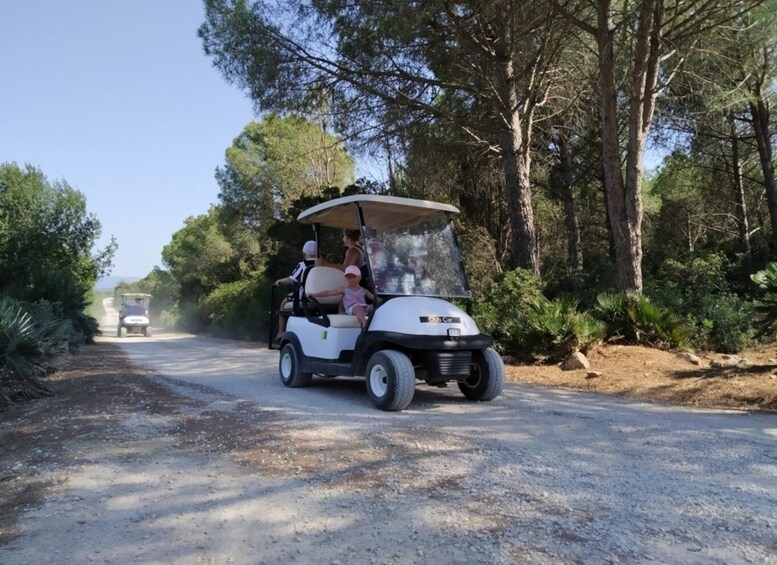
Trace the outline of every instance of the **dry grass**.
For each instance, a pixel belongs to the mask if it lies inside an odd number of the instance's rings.
[[[562,371],[559,366],[535,366],[509,365],[507,369],[508,380],[554,387],[579,389],[608,394],[710,407],[722,407],[758,410],[777,411],[777,346],[773,345],[743,352],[737,355],[750,361],[751,366],[721,369],[710,366],[711,362],[723,358],[719,354],[700,355],[701,363],[696,366],[670,352],[636,346],[606,345],[590,351],[588,357],[592,367],[588,370]],[[598,376],[588,376],[591,371],[601,374]]]

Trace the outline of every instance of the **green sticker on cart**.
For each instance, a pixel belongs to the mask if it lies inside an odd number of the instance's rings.
[[[321,339],[327,339],[328,332],[325,330],[321,332]]]

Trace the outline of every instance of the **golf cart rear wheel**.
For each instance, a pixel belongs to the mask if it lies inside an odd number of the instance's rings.
[[[461,391],[467,399],[475,401],[490,401],[497,397],[503,390],[505,369],[504,364],[499,354],[490,347],[484,350],[473,352],[473,369],[468,379],[464,382],[457,383]]]
[[[300,366],[300,356],[298,351],[293,343],[288,343],[283,346],[280,354],[279,367],[280,378],[284,385],[291,388],[302,387],[310,385],[312,381],[312,373],[302,372]]]
[[[407,407],[412,400],[415,389],[415,373],[413,365],[408,356],[401,352],[392,350],[384,350],[376,353],[371,357],[366,370],[366,386],[369,398],[377,408],[388,411],[398,411]]]
[[[151,330],[150,326],[149,326],[142,328],[142,333],[144,337],[150,337],[151,335]]]

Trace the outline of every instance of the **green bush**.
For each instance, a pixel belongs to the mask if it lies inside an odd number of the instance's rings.
[[[584,351],[604,337],[606,326],[587,313],[578,311],[577,299],[562,296],[550,301],[543,295],[541,281],[531,270],[517,269],[504,273],[485,289],[483,298],[476,306],[474,316],[481,330],[494,338],[496,348],[503,352],[512,354],[526,361],[553,361],[561,359],[576,350]]]
[[[242,339],[259,339],[265,336],[267,332],[268,306],[267,285],[259,280],[246,279],[220,285],[206,297],[203,303],[203,309],[210,321],[208,332],[218,336]]]
[[[692,328],[678,315],[653,303],[645,295],[632,295],[605,293],[598,297],[596,306],[592,314],[606,325],[608,339],[621,338],[627,343],[645,345],[664,348],[677,347],[687,347],[693,334]]]
[[[702,301],[697,317],[689,316],[689,320],[695,327],[694,343],[700,348],[723,353],[737,353],[746,347],[755,335],[753,324],[754,313],[752,304],[733,294],[713,295]]]
[[[527,312],[526,325],[522,327],[516,327],[512,339],[513,348],[523,357],[529,357],[535,360],[550,361],[562,360],[573,352],[579,350],[584,352],[603,339],[606,333],[606,327],[604,323],[593,318],[590,314],[577,311],[577,301],[561,298],[552,301],[542,298],[530,306]]]
[[[199,301],[186,301],[182,300],[169,308],[161,317],[163,323],[170,319],[174,321],[172,325],[165,324],[169,327],[182,331],[195,334],[207,331],[210,321],[204,305],[205,298]]]
[[[731,265],[722,254],[714,254],[703,257],[697,257],[685,263],[670,259],[662,264],[658,279],[646,286],[646,292],[655,303],[685,319],[687,325],[692,327],[691,341],[696,348],[727,353],[735,353],[745,347],[754,335],[753,326],[752,306],[731,290],[732,286],[728,281]]]
[[[541,288],[541,282],[538,276],[530,270],[516,269],[502,274],[484,290],[484,297],[475,306],[473,315],[480,329],[494,338],[498,349],[514,352],[515,335],[520,333],[520,328],[525,327],[528,309],[534,304],[543,299]]]

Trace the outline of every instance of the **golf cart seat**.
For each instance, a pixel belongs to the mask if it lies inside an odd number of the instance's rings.
[[[319,292],[336,288],[342,288],[345,284],[343,271],[332,267],[322,266],[317,266],[312,268],[307,275],[305,282],[305,294],[308,295]],[[327,315],[329,322],[329,327],[334,328],[361,328],[357,316],[333,313]],[[317,298],[318,302],[325,308],[331,308],[336,312],[342,299],[342,295]]]

